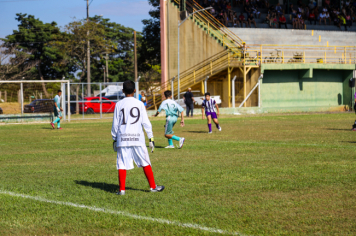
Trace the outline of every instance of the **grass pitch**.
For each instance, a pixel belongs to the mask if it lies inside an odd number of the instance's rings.
[[[166,189],[161,193],[146,192],[149,187],[141,167],[127,172],[126,196],[117,196],[117,173],[115,165],[116,156],[112,149],[110,121],[62,123],[63,131],[52,130],[49,124],[19,125],[0,125],[0,203],[0,235],[214,235],[218,233],[199,229],[135,218],[124,215],[100,212],[8,195],[5,191],[56,201],[68,202],[128,213],[137,216],[143,216],[219,229],[229,232],[250,235],[356,235],[356,132],[350,132],[354,114],[338,114],[291,115],[283,116],[226,117],[220,119],[223,132],[218,132],[213,125],[213,134],[208,135],[206,121],[199,119],[187,119],[185,128],[175,127],[176,135],[186,137],[184,149],[163,149],[168,144],[164,136],[163,119],[152,120],[157,148],[154,154],[150,154],[156,183],[165,185]]]

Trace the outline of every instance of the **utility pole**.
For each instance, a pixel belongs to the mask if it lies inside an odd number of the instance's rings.
[[[109,77],[108,62],[108,53],[106,53],[106,82],[109,82]]]
[[[138,75],[137,74],[137,50],[136,35],[136,31],[134,31],[134,72],[135,82],[137,82]]]
[[[91,80],[90,63],[90,46],[89,33],[89,29],[87,32],[88,39],[87,42],[87,73],[88,93],[88,97],[92,96],[91,95],[91,84],[90,86]],[[89,23],[89,0],[87,0],[87,23]]]

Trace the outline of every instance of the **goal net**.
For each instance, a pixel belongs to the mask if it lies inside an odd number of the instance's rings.
[[[54,102],[54,98],[57,94],[58,90],[62,90],[61,102],[63,110],[62,116],[65,120],[68,113],[66,107],[66,98],[65,100],[66,93],[64,85],[68,83],[68,81],[61,80],[41,81],[33,80],[35,81],[0,81],[0,123],[39,122],[49,122],[53,120]]]

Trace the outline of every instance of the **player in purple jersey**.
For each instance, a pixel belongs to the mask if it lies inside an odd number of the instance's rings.
[[[215,100],[210,98],[210,93],[208,92],[206,93],[205,94],[205,99],[202,104],[202,119],[204,119],[204,108],[205,110],[205,114],[207,118],[209,130],[209,133],[212,133],[211,119],[213,119],[214,123],[215,123],[218,130],[221,131],[221,128],[218,121],[219,111],[218,105],[217,104]],[[217,112],[216,114],[215,109],[216,107]]]

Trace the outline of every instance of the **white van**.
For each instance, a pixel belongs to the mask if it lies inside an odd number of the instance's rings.
[[[102,96],[107,96],[120,94],[118,93],[122,92],[123,87],[122,83],[121,85],[110,85],[105,88],[106,89],[101,90],[99,94],[98,94],[94,95],[97,97],[101,95],[100,94],[101,93]]]

